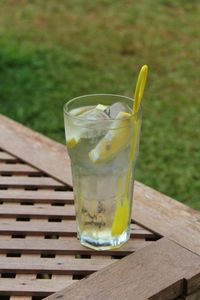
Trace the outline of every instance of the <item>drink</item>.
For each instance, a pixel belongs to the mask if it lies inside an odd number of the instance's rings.
[[[90,95],[77,98],[68,102],[65,106],[65,124],[67,148],[71,161],[73,180],[78,236],[82,244],[95,249],[109,249],[118,247],[129,239],[130,233],[130,224],[132,201],[134,173],[134,167],[138,145],[141,115],[133,116],[131,109],[133,105],[133,101],[125,97],[113,95]],[[134,158],[130,157],[131,150],[134,146]],[[133,136],[135,137],[134,143]]]

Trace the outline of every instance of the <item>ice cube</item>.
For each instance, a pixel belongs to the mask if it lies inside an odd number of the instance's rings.
[[[109,115],[111,119],[115,119],[119,112],[124,112],[131,113],[131,110],[129,106],[125,103],[119,102],[117,102],[113,104],[109,107],[109,112],[107,109],[107,112]]]
[[[72,116],[78,116],[87,111],[91,110],[93,107],[94,106],[87,106],[83,107],[79,107],[71,110],[70,113]]]
[[[108,107],[101,104],[96,105],[98,106],[87,107],[90,109],[83,111],[85,112],[78,112],[78,118],[76,119],[72,119],[72,124],[74,134],[76,131],[76,136],[78,136],[79,140],[82,138],[94,138],[105,134],[106,133],[105,124],[105,120],[109,119],[109,116],[103,111]],[[74,140],[73,138],[72,143]]]
[[[104,110],[106,110],[107,107],[99,104],[94,108],[81,114],[80,117],[90,121],[91,119],[91,121],[100,120],[108,119],[109,117]]]

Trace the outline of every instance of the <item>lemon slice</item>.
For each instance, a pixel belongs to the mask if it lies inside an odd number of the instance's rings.
[[[72,148],[76,145],[77,145],[80,139],[80,133],[79,135],[78,131],[73,130],[72,132],[72,129],[69,135],[68,135],[66,139],[66,143],[67,147]]]
[[[85,112],[89,111],[89,110],[93,109],[93,106],[86,106],[84,107],[80,107],[73,109],[69,112],[70,114],[70,115],[74,116],[78,116],[84,113]]]
[[[69,129],[67,132],[66,137],[66,143],[67,147],[71,148],[75,146],[79,141],[80,139],[80,135],[79,131],[75,129],[75,125],[74,127],[73,124],[68,125]],[[70,111],[70,115],[74,116],[78,116],[92,109],[94,107],[90,106],[85,106],[87,107],[79,107],[74,109]]]
[[[115,154],[119,152],[121,150],[127,145],[130,140],[131,128],[131,114],[126,112],[119,112],[113,124],[106,134],[99,142],[96,146],[95,148],[90,151],[89,156],[90,160],[95,163],[101,162],[105,162],[115,156]]]
[[[90,125],[91,125],[90,121],[94,121],[99,119],[107,119],[109,118],[105,111],[107,107],[107,106],[100,104],[99,103],[96,107],[92,106],[91,106],[76,108],[70,111],[70,114],[77,117],[82,119],[83,120],[77,119],[75,119],[71,121],[68,127],[69,128],[66,135],[66,143],[69,148],[71,148],[77,145],[82,137],[91,134],[91,129],[85,128],[84,125]],[[88,120],[88,124],[87,123]]]

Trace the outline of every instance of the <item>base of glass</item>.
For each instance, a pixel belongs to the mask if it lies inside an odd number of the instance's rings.
[[[130,231],[128,230],[126,231],[124,231],[120,236],[116,236],[107,240],[103,239],[94,239],[90,237],[83,234],[79,234],[78,237],[80,241],[81,244],[92,249],[100,251],[107,250],[115,249],[121,247],[124,243],[128,241],[130,237]]]

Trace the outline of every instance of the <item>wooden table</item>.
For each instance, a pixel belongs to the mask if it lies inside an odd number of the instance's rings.
[[[70,166],[65,147],[5,117],[0,115],[0,271],[0,300],[38,300],[48,296],[47,300],[60,299],[131,299],[135,300],[148,299],[177,299],[200,300],[200,213],[138,182],[135,183],[134,203],[132,212],[131,239],[124,246],[117,250],[97,252],[80,245],[76,238],[75,217]]]

